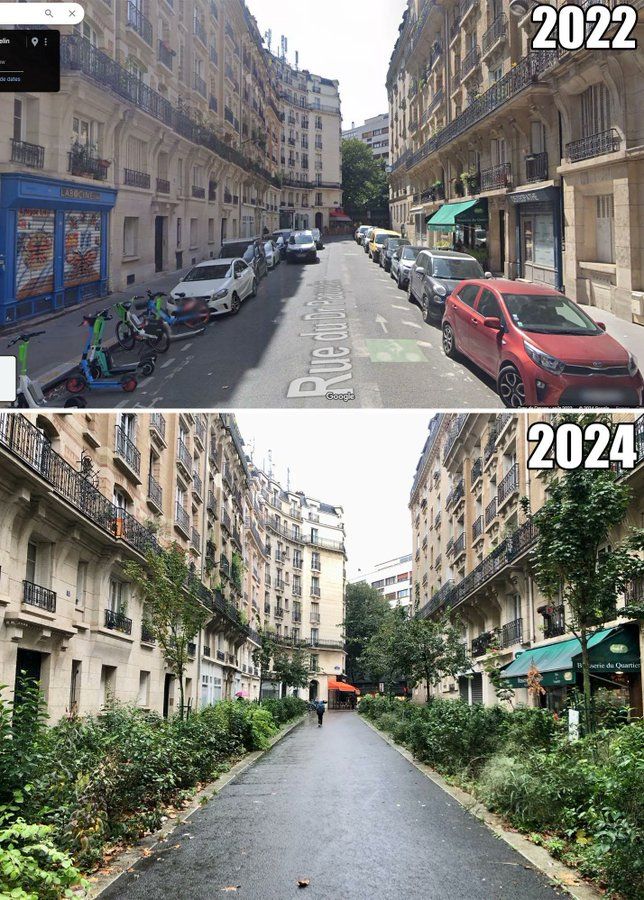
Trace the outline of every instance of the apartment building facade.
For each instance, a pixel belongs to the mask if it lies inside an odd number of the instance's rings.
[[[374,157],[388,166],[390,160],[389,145],[389,112],[377,116],[369,118],[361,125],[357,126],[353,122],[351,129],[345,130],[342,135],[343,139],[348,140],[354,139],[366,144],[372,150]]]
[[[611,312],[626,320],[644,323],[644,241],[641,218],[644,167],[641,75],[636,52],[530,51],[530,42],[536,30],[530,19],[531,8],[518,18],[508,2],[409,0],[388,73],[391,128],[391,209],[393,228],[403,228],[415,242],[448,247],[457,229],[466,247],[483,247],[493,272],[564,289],[571,298]]]
[[[250,465],[233,415],[92,414],[27,416],[5,413],[0,418],[0,488],[4,513],[0,543],[0,682],[13,688],[17,672],[25,670],[41,682],[51,717],[98,712],[110,698],[170,716],[178,704],[178,686],[146,624],[146,612],[124,573],[127,560],[143,561],[147,549],[159,552],[173,542],[185,550],[198,584],[199,598],[211,615],[189,649],[190,660],[186,676],[186,698],[192,709],[238,695],[258,699],[261,674],[253,659],[261,628],[272,624],[264,608],[278,603],[267,572],[267,517],[260,474]],[[344,670],[344,649],[336,624],[343,621],[344,545],[341,536],[330,554],[319,630],[335,640],[332,658],[319,651],[325,668]],[[315,671],[310,679],[323,697],[326,680]],[[299,543],[313,547],[313,534]],[[317,639],[307,630],[300,639]]]
[[[439,415],[432,420],[428,438],[416,470],[410,501],[413,538],[413,588],[416,614],[424,617],[445,614],[459,617],[472,666],[457,679],[446,678],[434,690],[435,695],[491,705],[497,702],[495,690],[484,668],[492,644],[500,645],[500,664],[510,664],[526,651],[564,644],[572,639],[563,602],[553,602],[544,597],[535,583],[531,553],[537,535],[529,514],[524,513],[520,501],[525,496],[534,512],[545,503],[549,473],[527,470],[527,430],[531,422],[543,420],[543,416],[475,413]],[[629,663],[619,675],[619,667],[593,670],[601,683],[621,692],[625,702],[642,715],[641,655],[644,650],[644,638],[637,623],[618,617],[605,627],[620,651],[629,647]],[[633,490],[633,500],[621,534],[614,534],[615,542],[625,537],[630,527],[644,524],[644,418],[637,421],[638,465],[623,475]],[[579,672],[567,671],[544,676],[546,692],[542,702],[557,710],[571,688],[577,685]],[[528,693],[524,678],[516,690],[515,702],[532,704],[538,701]],[[636,583],[630,588],[632,597],[642,597],[643,584]]]
[[[399,607],[410,610],[412,601],[412,554],[408,554],[377,564],[374,569],[353,580],[354,583],[366,582],[369,586],[380,592],[393,608]]]
[[[344,223],[342,207],[341,142],[341,107],[338,81],[327,79],[291,65],[284,56],[272,56],[271,64],[278,87],[282,122],[280,160],[283,187],[280,197],[280,228],[302,230],[316,227],[322,231]]]

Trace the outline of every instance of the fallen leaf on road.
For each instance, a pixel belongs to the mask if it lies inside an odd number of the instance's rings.
[[[310,885],[310,880],[308,879],[299,879],[298,882],[298,887],[300,888],[304,888]]]
[[[233,885],[229,885],[231,886],[226,886],[222,888],[221,887],[221,891],[226,892],[235,892],[242,886],[240,885],[235,886]]]

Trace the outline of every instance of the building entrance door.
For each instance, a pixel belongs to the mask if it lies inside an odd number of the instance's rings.
[[[165,241],[167,218],[163,216],[155,216],[155,272],[160,272],[164,271]]]

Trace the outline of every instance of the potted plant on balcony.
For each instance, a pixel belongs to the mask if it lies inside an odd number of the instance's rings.
[[[462,175],[459,175],[453,182],[455,192],[457,197],[463,197],[465,193],[465,186]]]
[[[478,171],[469,171],[463,175],[468,191],[470,195],[477,193],[479,189],[480,177]]]
[[[432,198],[434,201],[444,199],[444,183],[440,180],[436,180],[433,184],[431,190],[432,194]]]

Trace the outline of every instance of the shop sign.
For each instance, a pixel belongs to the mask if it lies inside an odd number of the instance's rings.
[[[508,194],[508,198],[513,205],[519,205],[546,202],[551,202],[555,199],[556,193],[556,188],[550,187],[534,191],[522,191]]]
[[[100,192],[77,188],[61,187],[60,193],[62,198],[69,199],[100,200],[101,196]]]

